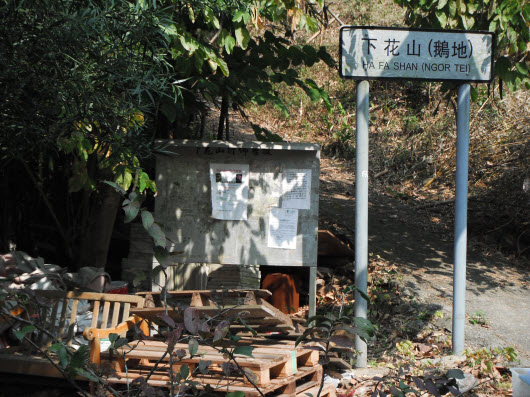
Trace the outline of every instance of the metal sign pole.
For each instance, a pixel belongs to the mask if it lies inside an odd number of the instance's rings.
[[[453,31],[425,29],[412,29],[369,26],[340,26],[340,57],[339,72],[342,78],[362,80],[357,89],[356,235],[356,268],[355,283],[360,290],[366,291],[368,248],[368,80],[397,79],[435,81],[460,81],[464,83],[459,90],[457,117],[457,153],[454,276],[453,331],[453,351],[457,354],[462,353],[464,344],[467,219],[467,199],[470,89],[468,82],[492,82],[494,75],[494,50],[495,36],[492,32]],[[357,336],[355,345],[360,354],[357,360],[357,367],[366,367],[366,346]],[[355,315],[366,318],[366,302],[356,293]]]
[[[355,286],[366,294],[367,291],[368,255],[368,170],[369,142],[368,138],[369,106],[369,85],[368,81],[361,81],[357,87],[356,122],[356,199],[355,226]],[[358,352],[356,360],[356,367],[364,369],[367,365],[367,345],[357,334],[355,337],[355,348]],[[367,302],[356,290],[354,309],[356,317],[367,318]]]
[[[458,96],[457,119],[456,167],[455,215],[454,265],[453,308],[452,341],[453,353],[458,355],[462,354],[464,347],[465,303],[466,275],[467,222],[468,169],[469,135],[470,93],[470,84],[464,84],[459,87]]]

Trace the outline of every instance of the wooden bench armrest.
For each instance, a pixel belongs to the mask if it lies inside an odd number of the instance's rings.
[[[137,324],[141,323],[144,319],[136,315],[132,315],[125,321],[119,324],[114,327],[108,328],[103,328],[89,327],[84,330],[83,336],[87,341],[91,341],[95,339],[108,338],[110,334],[123,334],[134,327],[136,323]],[[146,331],[142,329],[145,332]]]

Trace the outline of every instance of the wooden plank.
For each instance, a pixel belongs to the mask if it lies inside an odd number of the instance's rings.
[[[23,354],[0,354],[0,372],[6,373],[48,377],[61,378],[65,378],[62,374],[48,359],[40,357],[21,355]],[[84,379],[84,378],[77,376],[76,379]]]
[[[172,296],[179,297],[191,297],[194,293],[198,293],[204,296],[210,297],[213,295],[218,295],[226,297],[245,296],[248,291],[252,292],[258,297],[264,298],[273,295],[270,291],[262,289],[230,289],[226,290],[196,290],[174,291],[168,291]],[[150,292],[140,292],[136,293],[136,295],[145,297],[147,294],[151,294],[154,298],[154,296],[160,295],[160,291],[152,291]]]
[[[120,312],[120,302],[115,302],[113,307],[113,311],[111,323],[111,327],[115,327],[118,323],[119,316]]]
[[[104,304],[103,308],[102,317],[101,328],[107,328],[109,314],[110,308],[110,303],[109,301],[105,301]]]
[[[315,386],[321,378],[322,374],[322,369],[319,365],[318,367],[302,367],[297,374],[283,378],[273,379],[267,384],[258,386],[260,390],[263,394],[270,395],[269,393],[280,392],[274,396],[283,396],[296,397],[297,382],[303,381],[304,385],[308,382],[308,386],[301,386],[302,389]],[[202,390],[206,385],[210,385],[218,392],[222,393],[238,391],[245,393],[245,396],[254,397],[260,396],[260,394],[254,387],[238,378],[232,377],[220,377],[200,374],[190,379],[198,382],[197,387]],[[108,382],[125,384],[141,376],[145,377],[151,370],[144,370],[128,369],[127,374],[123,372],[118,372],[113,376],[109,377]],[[164,370],[156,373],[155,377],[148,380],[149,385],[157,387],[170,387],[170,376]],[[291,389],[294,393],[287,394],[283,392],[287,389]]]
[[[98,300],[103,302],[107,301],[114,302],[127,302],[135,304],[143,305],[144,299],[142,296],[136,295],[117,294],[101,293],[92,292],[70,291],[66,292],[64,291],[42,290],[35,290],[35,293],[46,298],[53,299],[62,299],[66,298],[73,299],[79,299],[92,301],[96,301]]]
[[[92,317],[91,326],[92,328],[97,327],[99,316],[100,305],[100,301],[98,300],[94,302],[93,311],[92,310],[93,315]]]
[[[265,318],[263,317],[274,317],[276,313],[272,310],[264,305],[242,305],[238,306],[231,306],[225,307],[221,310],[226,311],[226,316],[232,316],[236,312],[248,311],[251,314],[247,317],[245,317],[246,321],[249,317]],[[161,307],[157,307],[153,308],[132,308],[130,312],[141,317],[154,322],[160,321],[159,314],[165,313],[165,308]],[[199,313],[200,316],[210,316],[219,315],[220,309],[215,306],[204,306],[195,308]],[[168,315],[176,321],[183,321],[182,313],[171,308],[172,309],[168,309]]]
[[[66,341],[68,346],[72,345],[72,341],[74,334],[74,330],[77,317],[77,311],[79,303],[79,299],[71,299],[72,304],[68,326],[67,337]],[[69,306],[67,302],[71,301],[67,299],[66,303],[62,303],[68,306]]]
[[[68,302],[65,298],[62,302],[62,307],[61,314],[59,318],[58,331],[57,339],[62,341],[64,330],[64,329],[66,322],[66,314],[67,310]]]
[[[122,322],[125,321],[129,318],[130,314],[131,303],[127,303],[129,302],[125,303],[124,302],[123,314],[122,318]]]

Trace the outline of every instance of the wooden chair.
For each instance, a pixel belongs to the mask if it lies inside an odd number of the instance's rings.
[[[23,313],[19,310],[18,316],[38,316],[37,327],[47,332],[36,332],[32,343],[42,348],[46,348],[55,342],[62,342],[70,346],[74,340],[75,330],[77,323],[77,310],[80,303],[85,301],[90,304],[92,315],[91,326],[83,332],[84,338],[89,341],[90,349],[90,358],[94,363],[99,363],[100,346],[100,339],[114,332],[124,335],[129,328],[143,321],[139,318],[130,314],[131,306],[143,307],[144,298],[140,296],[76,291],[34,291],[37,296],[44,298],[46,305],[38,305],[37,313]],[[48,359],[37,354],[24,354],[18,349],[0,349],[0,372],[51,377],[63,377],[62,373]]]

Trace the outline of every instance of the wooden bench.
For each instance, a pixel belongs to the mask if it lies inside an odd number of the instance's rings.
[[[80,302],[89,304],[92,315],[90,327],[86,329],[83,335],[90,345],[90,360],[99,364],[100,344],[100,339],[114,333],[124,336],[127,331],[137,324],[145,331],[145,326],[140,318],[130,314],[131,307],[143,307],[144,298],[140,296],[74,291],[34,291],[40,304],[29,305],[23,310],[16,310],[17,315],[22,319],[30,319],[34,321],[37,328],[46,332],[34,332],[31,336],[32,344],[44,349],[57,342],[62,342],[69,346],[73,344],[77,322],[77,312]],[[21,346],[12,348],[0,349],[0,372],[51,377],[63,377],[62,373],[51,363],[49,359],[38,354],[25,354],[23,350],[29,350]],[[8,321],[17,322],[16,318],[10,317]],[[20,321],[22,326],[27,325]]]

